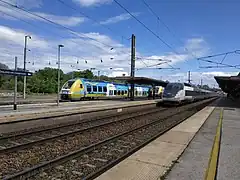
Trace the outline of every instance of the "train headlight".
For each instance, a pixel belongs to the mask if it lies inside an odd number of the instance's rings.
[[[67,90],[62,90],[61,94],[69,94],[69,91]]]

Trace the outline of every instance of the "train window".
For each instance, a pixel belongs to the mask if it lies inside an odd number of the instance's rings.
[[[91,86],[87,86],[87,92],[91,92],[92,91],[91,88],[92,90]]]
[[[110,90],[109,93],[109,95],[113,95],[113,90]]]
[[[121,93],[120,89],[119,91],[118,89],[118,95],[122,94]]]
[[[127,90],[125,90],[125,94],[127,94]]]
[[[122,91],[121,94],[124,95],[124,91]]]
[[[73,84],[75,81],[72,81],[70,80],[64,84],[63,89],[70,89]]]
[[[114,95],[117,95],[117,91],[115,89],[114,91]]]
[[[174,90],[172,89],[176,90],[180,90],[183,89],[183,85],[180,83],[169,83],[166,87],[165,89],[168,90]]]
[[[102,86],[98,86],[98,91],[101,92],[102,92],[103,89]]]
[[[138,94],[138,92],[136,90],[135,93],[136,97]]]
[[[83,86],[84,85],[80,84],[80,88],[83,88]]]
[[[93,86],[93,91],[96,92],[97,92],[97,86]]]
[[[107,87],[105,85],[103,88],[103,92],[107,92]]]

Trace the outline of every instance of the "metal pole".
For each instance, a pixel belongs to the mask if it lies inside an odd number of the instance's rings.
[[[191,81],[190,76],[190,71],[188,71],[188,83],[192,82]]]
[[[58,85],[57,92],[58,90],[57,95],[57,106],[59,106],[60,91],[60,48],[65,46],[61,45],[58,45]]]
[[[59,98],[60,84],[60,46],[58,46],[58,82],[57,95],[57,106],[59,106]]]
[[[155,99],[155,89],[156,89],[154,84],[152,85],[153,93],[152,91],[153,99]]]
[[[98,69],[98,80],[100,80],[100,71]]]
[[[24,51],[24,71],[26,71],[26,59],[27,45],[27,37],[29,36],[25,36],[25,40]],[[26,76],[24,76],[24,80],[23,95],[24,100],[26,97]]]
[[[131,77],[133,81],[135,74],[135,62],[136,56],[135,58],[136,47],[136,43],[135,36],[136,35],[132,34],[132,38],[131,49]],[[130,97],[131,100],[134,100],[134,84],[135,83],[131,82],[131,86]]]
[[[24,71],[26,71],[26,61],[27,47],[27,38],[31,39],[31,36],[27,35],[26,37],[25,35],[25,39],[24,43],[25,41],[24,46]],[[24,80],[23,95],[24,100],[26,97],[26,80],[27,76],[24,76]]]
[[[14,86],[15,84],[14,93],[14,104],[13,109],[16,110],[17,110],[17,75],[15,75],[15,82]],[[15,57],[15,71],[17,71],[17,57]]]

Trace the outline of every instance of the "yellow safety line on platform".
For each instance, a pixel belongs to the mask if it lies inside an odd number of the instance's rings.
[[[223,112],[223,108],[222,107],[220,114],[220,120],[219,118],[216,134],[214,140],[214,141],[212,149],[210,156],[210,157],[207,170],[206,169],[205,180],[215,180],[216,178],[217,172],[218,160],[219,156],[221,139],[222,129]]]

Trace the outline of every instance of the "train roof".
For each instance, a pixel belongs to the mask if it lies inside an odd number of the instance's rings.
[[[194,85],[188,83],[178,82],[170,82],[167,84],[180,84],[184,86],[194,87]]]
[[[209,92],[214,92],[212,91],[200,88],[197,86],[193,84],[189,83],[175,82],[171,82],[167,84],[182,84],[182,85],[194,88],[196,91]]]
[[[109,81],[97,80],[92,79],[80,78],[74,78],[76,79],[71,79],[69,80],[75,81],[79,79],[80,79],[86,82],[86,81],[94,83],[110,83],[114,85],[124,86],[128,85],[129,86],[131,85],[127,83],[118,83]],[[143,85],[135,84],[135,86],[142,87],[152,87],[149,85]]]
[[[127,81],[125,82],[132,83],[146,85],[150,85],[161,86],[166,87],[168,83],[169,82],[167,82],[160,80],[144,77],[139,77],[123,76],[118,76],[120,77],[115,77],[115,79],[120,80]]]

